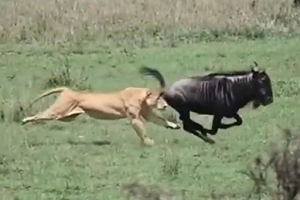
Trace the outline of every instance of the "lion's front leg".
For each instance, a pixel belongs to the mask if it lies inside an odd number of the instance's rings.
[[[141,119],[137,118],[133,118],[131,121],[131,124],[135,131],[139,137],[141,141],[141,143],[148,146],[152,146],[154,144],[154,140],[153,140],[147,136],[146,131],[146,130],[143,123]]]
[[[154,140],[153,140],[147,136],[147,132],[144,126],[141,115],[140,114],[140,110],[134,107],[130,107],[127,112],[126,115],[130,122],[133,128],[140,139],[142,144],[149,146],[151,146],[154,144]]]
[[[161,113],[158,111],[156,111],[156,112],[152,110],[153,111],[149,111],[149,112],[144,114],[143,116],[146,120],[155,124],[161,126],[172,129],[180,129],[180,125],[176,123],[169,121],[163,117]]]

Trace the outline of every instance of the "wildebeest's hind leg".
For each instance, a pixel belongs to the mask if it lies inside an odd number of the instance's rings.
[[[187,111],[178,111],[180,115],[179,117],[183,124],[183,129],[188,132],[200,138],[206,142],[212,144],[216,142],[207,136],[206,130],[199,124],[195,122],[190,119],[190,113]],[[196,130],[198,130],[202,133],[200,133]]]
[[[209,132],[207,133],[209,133],[213,135],[215,135],[217,133],[218,129],[226,129],[230,128],[234,126],[240,126],[243,122],[242,118],[236,113],[236,114],[232,116],[236,121],[232,123],[228,124],[223,124],[221,120],[222,120],[222,117],[217,116],[215,115],[213,119],[212,129],[207,131]]]

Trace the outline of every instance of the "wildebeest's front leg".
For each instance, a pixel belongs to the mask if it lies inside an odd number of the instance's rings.
[[[223,124],[221,121],[220,128],[221,129],[227,129],[233,126],[238,126],[242,125],[243,121],[241,117],[236,113],[237,114],[235,114],[232,116],[236,121],[232,123],[228,124]]]
[[[190,119],[190,115],[189,112],[179,112],[180,116],[179,117],[183,124],[183,129],[188,132],[200,138],[206,142],[212,144],[216,142],[207,136],[206,130],[199,124],[195,122]],[[202,133],[200,133],[196,130],[198,130]]]
[[[232,123],[228,124],[223,124],[221,120],[222,120],[223,117],[222,117],[215,115],[213,119],[212,129],[207,132],[213,135],[215,135],[218,131],[218,129],[226,129],[230,128],[234,126],[240,126],[243,122],[242,118],[241,118],[237,113],[232,116],[236,121]]]

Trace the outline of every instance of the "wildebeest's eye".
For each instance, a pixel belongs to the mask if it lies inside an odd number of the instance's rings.
[[[260,80],[261,82],[265,82],[267,79],[267,77],[265,76],[261,77]]]

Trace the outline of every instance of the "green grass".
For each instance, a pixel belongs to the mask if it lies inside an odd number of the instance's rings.
[[[2,123],[0,125],[0,198],[4,200],[36,200],[53,199],[92,200],[127,199],[122,188],[123,184],[139,181],[145,184],[154,184],[167,190],[172,190],[178,196],[183,195],[182,199],[194,200],[215,198],[220,199],[245,199],[252,188],[252,182],[238,171],[243,170],[253,161],[256,156],[265,152],[271,142],[281,136],[278,127],[298,127],[300,117],[299,92],[299,41],[295,39],[286,40],[265,40],[241,42],[200,43],[196,45],[182,45],[175,48],[151,48],[147,49],[129,48],[111,48],[94,44],[82,45],[80,50],[64,48],[28,46],[1,46],[0,72],[1,71],[0,87],[2,102],[0,106]],[[272,105],[254,110],[246,108],[241,111],[244,122],[242,126],[220,131],[214,138],[216,145],[209,145],[181,130],[168,130],[149,123],[147,125],[148,134],[155,140],[155,146],[148,148],[139,146],[137,136],[126,120],[114,121],[97,121],[83,116],[71,123],[51,122],[23,126],[13,121],[18,121],[18,104],[25,106],[47,88],[48,79],[64,66],[69,65],[71,75],[76,82],[88,77],[83,83],[84,87],[99,91],[110,91],[122,89],[128,86],[142,86],[153,87],[159,85],[149,77],[142,78],[137,73],[137,69],[142,65],[156,67],[164,74],[169,84],[181,78],[219,69],[242,69],[247,67],[255,61],[271,75],[276,100]],[[36,104],[32,112],[45,108],[55,97],[51,97]],[[195,116],[192,117],[210,128],[211,117]],[[265,194],[265,200],[270,198]]]

